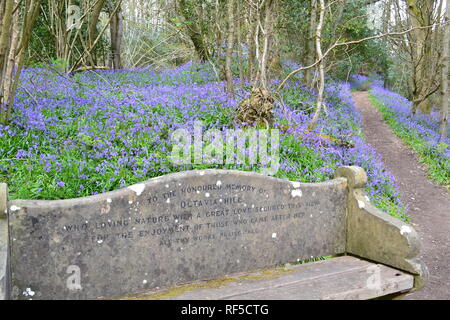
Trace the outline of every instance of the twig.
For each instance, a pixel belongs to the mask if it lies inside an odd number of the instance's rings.
[[[19,85],[19,88],[22,88],[34,101],[36,105],[39,105],[38,101],[36,99],[29,91],[29,90],[24,87],[25,86]]]

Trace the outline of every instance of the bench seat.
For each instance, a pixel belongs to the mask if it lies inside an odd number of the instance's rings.
[[[342,256],[321,261],[270,269],[266,269],[255,272],[235,274],[219,280],[200,281],[138,295],[121,298],[125,299],[139,299],[143,300],[164,299],[199,300],[298,300],[357,299],[370,299],[383,296],[402,293],[413,288],[415,278],[411,275],[384,265],[372,263],[352,256]]]

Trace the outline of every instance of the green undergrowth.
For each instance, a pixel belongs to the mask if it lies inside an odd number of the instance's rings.
[[[370,95],[370,99],[382,115],[383,119],[397,136],[409,147],[418,154],[419,161],[426,165],[429,177],[436,182],[447,187],[447,190],[450,194],[450,188],[448,188],[450,184],[450,159],[443,155],[449,146],[443,142],[435,144],[430,143],[426,136],[423,134],[410,123],[415,120],[410,120],[409,122],[403,121],[399,116],[399,112],[391,108],[379,100],[371,93]]]

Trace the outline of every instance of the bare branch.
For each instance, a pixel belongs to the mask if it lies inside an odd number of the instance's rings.
[[[305,67],[301,67],[292,71],[281,83],[275,91],[279,91],[283,89],[289,79],[299,72],[312,68],[319,64],[323,59],[329,55],[332,50],[338,47],[344,46],[348,46],[354,44],[358,44],[367,41],[381,38],[390,36],[401,35],[407,34],[414,30],[419,29],[424,29],[433,27],[433,25],[422,27],[413,27],[407,30],[399,32],[393,32],[381,34],[356,40],[340,43],[337,42],[330,46],[320,59],[316,60],[313,64]]]

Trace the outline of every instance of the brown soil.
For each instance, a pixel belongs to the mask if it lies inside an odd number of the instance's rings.
[[[408,214],[414,227],[420,235],[422,243],[421,257],[429,269],[430,277],[425,287],[419,291],[406,295],[405,299],[450,299],[450,197],[445,188],[434,183],[427,176],[426,168],[419,162],[416,154],[410,149],[396,136],[382,119],[380,114],[370,102],[367,92],[354,92],[353,96],[357,108],[363,116],[363,127],[367,142],[380,153],[386,166],[394,175],[399,186],[400,196],[404,203],[408,204],[409,208]]]

